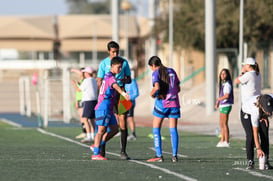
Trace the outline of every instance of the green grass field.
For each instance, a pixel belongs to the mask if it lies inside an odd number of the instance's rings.
[[[108,161],[91,161],[91,152],[88,144],[82,144],[77,140],[73,138],[80,133],[80,128],[50,128],[41,132],[33,128],[19,128],[8,125],[0,121],[0,181],[19,181],[41,181],[79,180],[83,181],[98,180],[136,181],[145,180],[205,180],[273,180],[273,171],[261,171],[258,169],[258,162],[256,158],[256,170],[250,171],[245,170],[246,164],[246,153],[242,149],[244,145],[244,141],[231,139],[231,148],[215,148],[218,138],[214,136],[207,136],[190,133],[180,132],[179,158],[179,162],[175,163],[171,163],[171,148],[169,132],[166,128],[162,128],[162,135],[166,137],[163,143],[164,159],[164,163],[147,163],[146,160],[154,156],[153,145],[153,140],[147,136],[151,133],[152,128],[137,128],[137,141],[128,141],[127,151],[132,160],[128,161],[120,160],[119,155],[120,150],[119,145],[119,138],[113,138],[107,145],[107,154]]]

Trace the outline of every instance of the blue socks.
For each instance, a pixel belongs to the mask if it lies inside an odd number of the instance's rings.
[[[98,147],[94,147],[93,155],[94,154],[95,155],[99,155],[100,151],[100,148]]]
[[[160,128],[153,128],[154,144],[154,146],[156,154],[157,157],[161,157],[162,155],[162,146],[161,137]]]
[[[177,156],[178,150],[178,145],[179,139],[178,135],[177,128],[172,128],[168,129],[170,130],[171,139],[172,147],[172,154],[173,156]]]

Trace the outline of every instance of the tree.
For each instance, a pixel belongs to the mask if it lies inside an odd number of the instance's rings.
[[[177,48],[193,48],[204,51],[205,25],[204,23],[205,17],[204,1],[200,0],[174,0],[174,46]],[[245,1],[244,14],[244,41],[252,44],[259,48],[259,44],[267,42],[272,42],[273,38],[273,23],[272,19],[273,15],[273,0],[249,0]],[[236,0],[221,0],[216,2],[216,40],[217,48],[238,48],[239,44],[239,17],[240,1]],[[164,37],[163,41],[168,43],[168,12],[164,12],[157,20],[155,33]]]
[[[109,14],[110,12],[110,8],[111,0],[102,0],[98,1],[92,0],[66,0],[69,6],[69,13],[72,14]]]

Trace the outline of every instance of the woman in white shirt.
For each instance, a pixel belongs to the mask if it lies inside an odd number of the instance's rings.
[[[250,114],[245,112],[243,108],[249,104],[249,100],[254,96],[258,97],[261,93],[261,76],[259,72],[259,67],[254,58],[247,58],[243,65],[242,69],[242,73],[236,78],[235,83],[241,85],[241,99],[242,103],[241,116],[241,121],[245,131],[246,135],[246,150],[248,162],[247,168],[245,169],[253,169],[254,167],[254,132],[258,131],[258,125],[253,125],[251,121],[251,116]],[[257,154],[260,155],[262,150],[258,149],[257,150]]]

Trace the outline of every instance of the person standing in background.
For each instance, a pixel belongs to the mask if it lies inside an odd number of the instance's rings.
[[[247,113],[245,109],[246,105],[251,97],[261,95],[261,77],[258,64],[256,62],[254,58],[250,57],[245,60],[245,61],[242,68],[242,73],[235,79],[235,83],[241,85],[241,100],[242,104],[241,113],[241,121],[246,134],[246,147],[247,159],[248,161],[246,169],[253,169],[254,167],[254,138],[253,134],[257,132],[259,124],[254,124],[251,120],[251,115]]]
[[[83,110],[82,93],[81,91],[77,91],[76,89],[76,97],[75,95],[76,101],[75,106],[78,112],[80,119],[82,129],[82,133],[76,136],[75,138],[77,139],[81,139],[86,137],[86,131],[84,123],[82,116]],[[80,87],[80,84],[83,82],[84,78],[84,73],[80,71],[84,69],[84,68],[79,69],[75,69],[73,68],[69,71],[77,73],[80,79],[79,81],[75,81],[77,87]]]
[[[98,89],[96,80],[92,77],[93,70],[91,67],[87,67],[81,71],[83,72],[85,78],[80,86],[81,87],[77,87],[76,82],[73,81],[73,84],[77,91],[82,92],[82,99],[84,107],[83,108],[83,113],[82,115],[87,135],[83,140],[80,141],[83,143],[90,143],[94,140],[95,128],[95,111],[94,109],[97,103],[98,93]]]
[[[232,108],[232,104],[234,103],[233,88],[232,81],[230,73],[228,69],[222,69],[219,76],[219,96],[216,101],[215,108],[217,109],[219,106],[220,110],[220,120],[221,134],[221,138],[220,142],[215,146],[217,147],[230,147],[229,138],[229,128],[228,126],[229,114]]]
[[[129,124],[131,131],[131,135],[126,139],[131,140],[136,140],[136,129],[134,117],[134,111],[136,104],[136,99],[139,95],[139,91],[137,83],[135,79],[132,79],[132,82],[129,84],[125,84],[125,89],[127,93],[128,93],[133,104],[129,111],[128,112],[127,116],[127,120]]]

